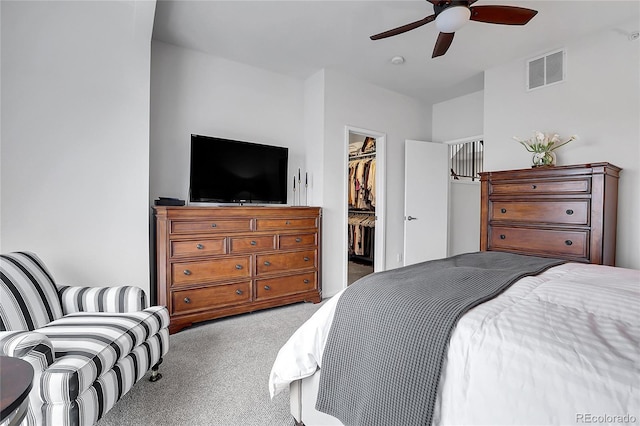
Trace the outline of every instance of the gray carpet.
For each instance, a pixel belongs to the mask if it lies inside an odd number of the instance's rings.
[[[284,392],[270,400],[268,388],[268,377],[278,351],[296,329],[319,308],[321,304],[300,303],[212,321],[193,326],[170,336],[170,348],[160,369],[163,378],[154,384],[147,380],[148,376],[139,382],[98,422],[98,426],[149,425],[215,425],[272,426],[294,424],[289,409],[289,394]]]
[[[349,285],[361,278],[374,272],[373,265],[368,265],[357,263],[349,260],[348,265],[348,283]]]

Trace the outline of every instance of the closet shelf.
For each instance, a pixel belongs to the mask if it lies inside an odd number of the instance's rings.
[[[349,161],[365,158],[374,157],[376,156],[376,152],[374,151],[369,153],[368,153],[349,156]]]

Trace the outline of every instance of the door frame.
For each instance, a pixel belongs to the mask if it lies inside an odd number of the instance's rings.
[[[367,137],[375,138],[376,144],[376,217],[374,255],[374,272],[384,271],[386,268],[386,246],[385,242],[386,206],[386,133],[346,125],[344,130],[343,161],[344,203],[342,203],[343,209],[343,234],[345,254],[342,259],[343,265],[343,288],[347,288],[348,278],[348,241],[347,237],[348,213],[348,165],[349,143],[349,134],[354,133]]]

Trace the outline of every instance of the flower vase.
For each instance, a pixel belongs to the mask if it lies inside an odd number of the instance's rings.
[[[555,152],[551,151],[545,151],[543,152],[539,152],[533,153],[532,160],[532,167],[556,166],[556,156]]]

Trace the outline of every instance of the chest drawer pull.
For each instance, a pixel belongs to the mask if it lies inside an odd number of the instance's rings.
[[[508,211],[504,208],[501,208],[501,213],[503,213],[503,214],[507,212]]]
[[[286,225],[290,225],[291,223],[288,219],[285,223]]]
[[[536,186],[535,184],[531,186],[533,190],[534,189],[537,189],[537,184]]]
[[[295,240],[296,243],[299,243],[303,240],[299,237],[297,237]]]
[[[239,270],[243,269],[243,266],[239,264],[236,264],[235,267],[238,271]]]
[[[266,266],[270,266],[271,264],[271,262],[267,261],[265,261],[264,264]]]
[[[257,245],[257,242],[254,240],[253,239],[250,243],[250,245],[255,246]]]
[[[184,302],[188,304],[191,303],[191,299],[189,297],[185,297],[184,300]]]
[[[500,239],[504,240],[505,238],[506,240],[506,235],[502,234],[500,234]]]
[[[567,215],[573,215],[574,213],[575,212],[571,209],[567,209],[566,212]]]
[[[309,261],[310,259],[310,258],[305,256],[304,258],[303,258],[305,262]]]
[[[310,282],[309,279],[305,279],[302,281],[306,284],[308,284]]]
[[[574,243],[570,240],[565,240],[565,244],[568,246],[570,246]]]
[[[243,291],[239,289],[237,289],[235,293],[239,295],[242,295],[243,293]]]
[[[185,270],[183,271],[184,275],[191,275],[191,271],[187,269],[188,270]]]
[[[204,249],[204,245],[200,244],[197,244],[196,247],[199,251],[200,250]]]
[[[212,228],[216,228],[217,226],[217,224],[216,223],[212,223],[211,226]]]
[[[268,291],[269,290],[271,290],[271,287],[267,285],[266,286],[265,284],[264,289]]]

